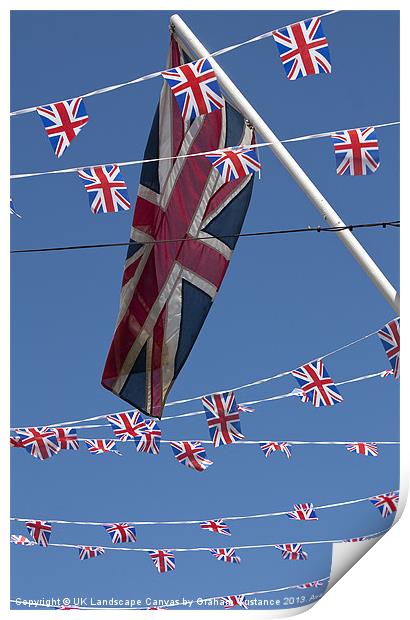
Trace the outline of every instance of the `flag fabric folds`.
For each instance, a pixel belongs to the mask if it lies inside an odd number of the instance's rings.
[[[116,544],[134,542],[136,542],[137,537],[135,528],[127,523],[113,523],[105,526],[104,527],[106,531],[109,535],[113,543]]]
[[[146,423],[138,411],[133,411],[131,412],[124,412],[116,414],[112,414],[105,417],[111,425],[115,436],[119,441],[125,441],[137,437],[139,433],[146,429]]]
[[[139,452],[148,453],[156,455],[159,454],[160,448],[161,438],[162,432],[155,420],[146,421],[145,426],[137,435],[135,439],[136,450]]]
[[[52,527],[50,523],[46,521],[37,520],[27,521],[25,525],[28,531],[34,542],[40,546],[47,547],[48,545],[52,529]]]
[[[15,436],[10,436],[10,446],[16,448],[23,448],[25,447],[20,438]]]
[[[385,518],[398,511],[399,494],[395,492],[391,492],[387,493],[381,494],[370,499],[371,503],[378,508],[383,518]]]
[[[31,427],[29,428],[25,428],[17,429],[16,432],[23,446],[30,455],[41,460],[47,459],[59,452],[60,448],[55,431],[56,430],[45,427]]]
[[[170,442],[174,454],[177,461],[188,468],[193,469],[199,472],[203,471],[213,464],[213,462],[207,458],[206,452],[201,442],[197,441],[180,441],[176,442]]]
[[[294,511],[288,512],[287,514],[290,519],[305,521],[314,521],[318,520],[318,518],[312,503],[304,503],[300,504],[294,504]]]
[[[378,335],[384,348],[389,361],[392,367],[393,373],[396,380],[400,375],[400,319],[398,318],[391,321],[378,331]]]
[[[346,446],[346,449],[350,452],[367,456],[371,456],[378,457],[378,448],[377,444],[372,443],[360,442],[354,442]]]
[[[261,170],[261,165],[258,159],[257,153],[254,149],[239,148],[235,149],[223,150],[216,151],[205,156],[210,160],[211,165],[218,170],[225,183],[229,182],[235,179],[242,178]]]
[[[85,442],[88,446],[88,451],[92,454],[102,454],[110,452],[121,456],[121,453],[115,449],[116,445],[115,441],[111,440],[100,439],[90,440],[86,439]]]
[[[43,123],[46,132],[56,156],[59,158],[87,123],[89,119],[82,97],[78,97],[72,99],[55,103],[48,105],[37,107],[37,111]]]
[[[366,127],[361,128],[332,133],[332,137],[336,161],[336,171],[338,175],[363,176],[370,173],[374,173],[378,169],[380,164],[379,153],[379,145],[374,127]]]
[[[239,564],[241,561],[240,557],[236,555],[236,550],[233,548],[220,548],[216,549],[210,549],[210,554],[218,560],[228,563],[234,563]]]
[[[211,113],[216,110],[220,110],[224,105],[224,100],[214,71],[208,59],[203,58],[162,72],[163,77],[169,85],[179,107],[184,121],[188,120],[192,121],[199,116]]]
[[[276,548],[282,552],[282,559],[289,560],[308,560],[308,554],[302,550],[302,545],[299,543],[288,543],[290,544],[275,545]]]
[[[267,457],[274,453],[278,451],[284,453],[289,460],[292,455],[292,449],[290,444],[286,442],[279,442],[269,441],[271,442],[261,443],[260,445],[261,449],[264,453],[266,457]]]
[[[325,36],[320,18],[316,17],[290,25],[272,32],[273,37],[277,45],[278,51],[288,79],[293,80],[310,75],[322,73],[331,74],[331,62],[327,38]]]
[[[145,163],[142,167],[139,190],[131,232],[131,242],[125,263],[118,320],[102,377],[103,386],[148,415],[160,418],[167,395],[190,353],[222,282],[236,243],[237,237],[224,238],[228,229],[231,235],[239,234],[250,200],[253,182],[253,174],[226,184],[204,156]],[[176,100],[168,85],[164,83],[159,104],[149,136],[144,159],[150,159],[213,151],[217,149],[254,143],[254,133],[239,113],[228,103],[221,109],[184,121]],[[190,60],[173,36],[168,66],[179,67]]]
[[[83,546],[79,546],[79,559],[82,560],[90,559],[95,558],[99,556],[104,555],[105,551],[102,547]]]
[[[215,533],[226,535],[230,536],[231,534],[230,530],[227,524],[221,519],[215,520],[209,520],[201,523],[200,526],[201,529],[208,530]]]
[[[305,365],[295,370],[291,373],[296,379],[307,398],[315,407],[326,406],[331,406],[343,401],[343,399],[333,381],[329,375],[321,359],[305,364]]]
[[[58,443],[60,447],[60,450],[78,450],[80,446],[78,441],[77,430],[74,428],[62,427],[64,428],[54,428],[56,434]]]
[[[206,415],[210,435],[215,447],[222,445],[234,443],[244,439],[244,435],[241,432],[240,417],[236,403],[234,391],[230,391],[202,397],[202,402]]]
[[[167,550],[152,550],[149,554],[153,562],[159,573],[163,573],[175,570],[175,556]]]
[[[118,212],[124,210],[129,210],[131,206],[126,185],[121,173],[119,166],[113,164],[111,165],[91,167],[78,170],[78,175],[81,179],[88,195],[90,207],[93,214]]]

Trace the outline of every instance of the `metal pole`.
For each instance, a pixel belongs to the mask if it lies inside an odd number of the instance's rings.
[[[273,143],[269,147],[301,188],[329,225],[337,227],[345,226],[343,221],[280,141],[223,70],[185,23],[178,14],[173,14],[170,21],[175,32],[199,58],[208,57],[214,69],[220,85],[230,97],[236,107],[253,126],[265,142]],[[400,311],[400,301],[398,293],[360,243],[348,229],[336,233],[398,315]]]

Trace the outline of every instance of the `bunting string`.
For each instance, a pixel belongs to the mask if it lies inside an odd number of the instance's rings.
[[[146,81],[161,76],[163,71],[168,69],[162,69],[126,82],[121,83],[105,87],[77,96],[78,97],[85,98],[109,92],[131,85]],[[272,31],[279,28],[273,28],[268,32],[264,33],[242,42],[223,48],[204,57],[207,58],[221,55],[248,44],[267,38],[272,37]],[[47,105],[51,105],[57,102],[50,102],[45,104],[40,104],[36,106],[21,109],[10,112],[10,116],[16,116],[37,111],[37,107],[42,107]],[[321,18],[340,12],[339,10],[335,10],[319,15],[313,17],[317,18]]]

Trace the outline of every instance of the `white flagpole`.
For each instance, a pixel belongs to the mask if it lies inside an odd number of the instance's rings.
[[[252,125],[265,142],[272,143],[269,147],[298,184],[329,225],[337,227],[345,226],[343,221],[299,165],[248,101],[198,39],[178,14],[173,14],[170,19],[171,27],[175,32],[199,58],[208,57],[213,67],[219,83],[242,114]],[[385,298],[394,309],[398,315],[400,311],[400,296],[389,281],[352,233],[347,229],[336,233]]]

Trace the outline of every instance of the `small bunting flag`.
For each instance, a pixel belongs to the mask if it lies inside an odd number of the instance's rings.
[[[392,367],[394,377],[397,379],[400,374],[400,318],[391,321],[378,331],[378,335],[384,348],[389,361]]]
[[[144,428],[140,430],[135,438],[136,449],[138,452],[154,454],[155,455],[159,454],[160,448],[161,438],[162,432],[155,420],[146,421]]]
[[[92,454],[102,454],[111,452],[116,454],[122,456],[119,451],[115,450],[116,446],[115,441],[111,440],[100,439],[90,440],[86,439],[85,442],[88,446],[88,451]]]
[[[221,519],[215,520],[209,520],[201,523],[200,526],[201,529],[208,530],[215,533],[226,535],[230,536],[231,534],[230,530],[227,524]]]
[[[302,545],[298,543],[297,544],[293,543],[287,543],[289,544],[275,545],[276,548],[282,552],[282,559],[289,560],[308,560],[308,554],[302,550]]]
[[[163,573],[175,570],[175,556],[167,550],[152,550],[149,554],[153,562],[159,573]]]
[[[29,540],[26,536],[22,535],[16,535],[12,534],[11,537],[10,542],[17,545],[27,546],[31,546],[35,545],[35,542]]]
[[[48,521],[35,520],[26,522],[25,524],[30,535],[36,544],[45,547],[49,546],[48,545],[52,529],[51,525]]]
[[[236,403],[234,391],[229,392],[219,393],[202,397],[202,403],[206,414],[209,431],[215,447],[225,444],[230,444],[245,439],[241,432],[240,417]]]
[[[228,563],[233,563],[240,564],[241,560],[239,556],[236,555],[236,550],[233,548],[221,548],[217,549],[210,549],[210,554],[218,560]]]
[[[218,150],[205,156],[210,160],[211,165],[217,170],[225,183],[235,180],[260,171],[261,167],[256,151],[254,149],[238,148],[232,148],[230,149]]]
[[[281,452],[286,455],[289,460],[292,455],[292,449],[290,444],[286,442],[277,442],[271,441],[264,443],[260,443],[261,450],[263,451],[266,457],[267,457],[276,452]]]
[[[77,430],[74,428],[54,428],[57,436],[57,440],[60,446],[60,450],[78,450],[80,446],[78,441]]]
[[[225,610],[226,609],[232,608],[237,606],[248,610],[249,604],[245,596],[241,594],[242,595],[232,595],[225,597],[220,597],[220,600],[223,602]]]
[[[48,105],[37,107],[37,111],[40,116],[54,152],[58,158],[61,156],[74,139],[88,122],[89,118],[82,97],[72,99]]]
[[[115,164],[92,167],[78,170],[78,175],[83,182],[84,186],[89,198],[90,207],[93,214],[102,213],[112,213],[130,209],[130,202],[127,188],[119,167]]]
[[[288,512],[287,516],[291,519],[303,521],[314,521],[318,520],[318,518],[312,503],[304,503],[300,504],[294,504],[294,511]]]
[[[296,587],[299,589],[305,589],[322,587],[324,584],[324,582],[319,580],[316,581],[308,582],[299,586]]]
[[[347,444],[346,449],[350,452],[354,452],[354,453],[366,456],[371,456],[378,457],[378,448],[377,444],[373,443],[359,442],[353,442],[355,443]]]
[[[116,544],[125,543],[136,542],[137,537],[135,528],[127,523],[113,523],[105,526],[104,527],[106,531],[110,536],[113,543]]]
[[[208,468],[213,462],[207,458],[206,452],[201,442],[197,441],[180,441],[178,442],[170,442],[170,444],[174,453],[176,460],[183,465],[189,468],[201,472]]]
[[[388,493],[377,495],[370,499],[371,503],[378,508],[383,518],[385,518],[398,511],[399,494],[395,492],[388,492]]]
[[[306,364],[298,369],[293,370],[291,374],[295,377],[300,387],[306,395],[308,399],[315,407],[326,406],[331,406],[343,401],[343,399],[333,381],[329,375],[324,365],[322,360],[317,360]]]
[[[107,421],[111,424],[115,437],[120,441],[124,441],[135,438],[140,432],[146,429],[146,423],[143,419],[139,411],[137,410],[130,412],[124,412],[116,414],[113,414],[106,416]]]
[[[100,547],[84,546],[80,546],[79,549],[79,559],[81,560],[85,560],[95,558],[104,555],[105,551],[104,548]]]
[[[336,171],[338,175],[363,176],[376,171],[380,165],[378,141],[374,127],[364,127],[366,128],[353,129],[332,133],[333,144],[336,161]]]
[[[47,427],[32,427],[26,428],[17,429],[16,432],[27,452],[32,456],[41,460],[47,459],[58,453],[60,449],[55,430]]]

